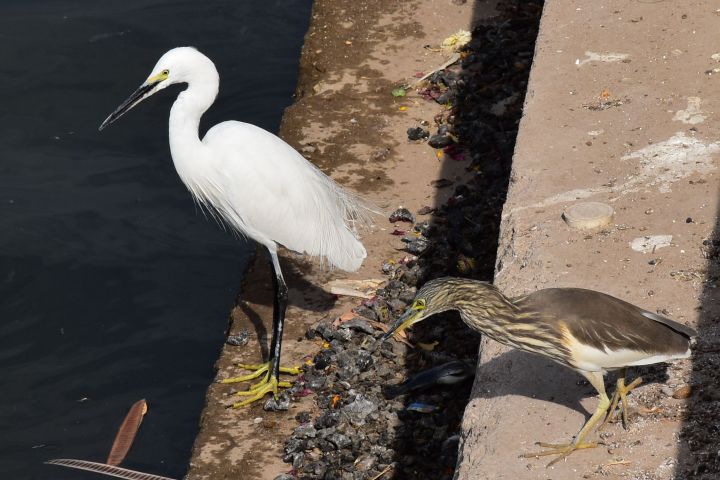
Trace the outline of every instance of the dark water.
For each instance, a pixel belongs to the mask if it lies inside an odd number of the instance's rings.
[[[224,119],[239,119],[275,131],[295,85],[298,57],[312,1],[170,1],[166,0],[80,1],[0,0],[0,479],[78,479],[98,476],[41,464],[45,459],[65,457],[104,461],[119,423],[133,402],[146,397],[150,408],[125,466],[179,478],[184,474],[204,397],[250,247],[199,214],[174,171],[167,143],[167,116],[178,87],[162,91],[103,132],[96,131],[101,121],[146,78],[159,56],[173,46],[194,45],[214,60],[222,78],[218,102],[204,118],[203,129]]]

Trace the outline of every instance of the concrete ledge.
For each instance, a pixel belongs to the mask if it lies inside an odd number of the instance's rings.
[[[720,190],[716,168],[720,145],[717,141],[718,117],[717,76],[704,73],[720,65],[710,57],[720,49],[715,41],[718,18],[710,2],[655,3],[548,0],[545,5],[514,161],[510,191],[504,211],[495,283],[511,296],[550,286],[581,286],[606,292],[652,310],[665,310],[673,319],[696,326],[707,260],[702,251],[702,241],[710,236],[717,220],[717,195]],[[659,368],[643,369],[650,383],[633,392],[632,399],[638,413],[627,433],[617,424],[608,428],[604,447],[578,452],[548,471],[545,460],[517,458],[522,453],[535,451],[534,441],[568,442],[596,406],[595,392],[577,374],[542,358],[510,350],[483,339],[474,390],[464,418],[461,461],[455,478],[569,479],[586,478],[671,478],[676,471],[683,403],[660,392],[662,385],[689,382],[690,362],[668,369],[666,378]],[[615,207],[614,224],[591,231],[571,230],[560,217],[565,207],[581,200],[603,201]],[[629,247],[635,237],[672,234],[672,245],[644,253]],[[714,294],[702,298],[709,305]]]

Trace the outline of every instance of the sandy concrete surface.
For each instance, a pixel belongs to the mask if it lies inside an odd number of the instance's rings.
[[[438,190],[430,183],[441,178],[455,180],[465,175],[463,162],[442,162],[428,144],[408,142],[406,130],[423,120],[429,121],[444,108],[413,94],[395,99],[390,90],[413,79],[417,72],[429,72],[446,61],[449,55],[423,46],[438,46],[444,38],[460,29],[470,29],[474,19],[493,12],[492,4],[442,0],[393,1],[317,0],[303,49],[296,103],[286,110],[280,135],[339,183],[365,196],[387,213],[402,205],[414,212],[424,206],[441,205],[452,193],[451,189]],[[216,384],[210,385],[187,479],[272,479],[292,468],[282,461],[283,443],[297,423],[294,418],[299,411],[313,411],[312,396],[293,404],[288,412],[264,412],[261,404],[237,411],[224,407],[238,398],[229,395],[242,387]],[[297,365],[320,348],[319,342],[303,339],[306,328],[324,318],[334,319],[358,303],[358,299],[331,296],[318,288],[332,278],[382,278],[380,267],[386,259],[402,256],[400,237],[389,235],[393,228],[385,215],[377,217],[377,225],[361,236],[369,255],[359,272],[322,271],[317,264],[286,251],[281,262],[290,291],[290,306],[287,313],[282,362]],[[234,363],[255,363],[267,357],[271,330],[272,288],[269,268],[262,253],[250,268],[231,319],[231,333],[248,330],[251,340],[245,347],[225,346],[217,364],[219,380],[240,374]]]
[[[515,156],[508,200],[505,204],[495,283],[511,296],[550,286],[579,286],[604,291],[699,329],[703,344],[718,344],[717,265],[705,249],[717,225],[719,182],[717,173],[719,112],[717,61],[718,4],[704,1],[652,2],[546,0]],[[634,369],[648,380],[629,397],[636,413],[627,432],[618,423],[589,438],[602,440],[606,445],[572,454],[568,459],[546,470],[547,459],[518,458],[521,453],[537,451],[534,441],[561,443],[570,440],[597,405],[596,391],[576,373],[535,356],[514,351],[484,339],[472,398],[465,413],[458,479],[528,479],[631,478],[635,479],[718,478],[718,471],[709,471],[718,446],[716,432],[703,435],[704,425],[717,421],[717,399],[707,393],[690,400],[690,409],[667,393],[689,382],[695,391],[712,391],[700,352],[675,366]],[[614,207],[615,219],[606,227],[589,231],[571,230],[560,217],[565,208],[579,201],[602,201]],[[656,235],[672,235],[669,245],[638,251],[630,247],[634,239],[637,250]]]

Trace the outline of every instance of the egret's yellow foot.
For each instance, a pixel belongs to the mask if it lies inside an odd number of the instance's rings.
[[[235,395],[251,397],[247,399],[232,405],[233,408],[241,408],[261,399],[269,393],[272,393],[277,400],[278,396],[278,388],[288,388],[292,386],[292,382],[286,381],[279,381],[276,375],[271,373],[271,361],[266,363],[254,365],[240,364],[238,366],[244,369],[255,371],[253,373],[243,376],[226,379],[221,381],[221,383],[234,383],[252,380],[263,376],[262,379],[253,385],[246,391],[235,392]],[[299,367],[279,367],[279,372],[282,373],[296,375],[300,373]]]
[[[280,381],[274,376],[267,375],[264,379],[251,387],[249,390],[245,391],[236,392],[235,395],[242,396],[250,396],[245,400],[233,404],[231,408],[240,408],[262,399],[266,394],[271,393],[273,394],[275,398],[278,398],[278,388],[288,388],[292,386],[292,382]]]
[[[625,377],[624,372],[618,379],[616,389],[612,398],[610,406],[608,410],[607,415],[603,422],[597,430],[602,430],[608,422],[613,421],[617,415],[616,409],[621,402],[622,421],[624,429],[627,429],[628,408],[629,410],[627,396],[631,391],[642,383],[642,378],[640,377],[636,378],[632,383],[626,386],[624,381]]]
[[[271,362],[266,362],[261,364],[238,364],[237,366],[246,370],[254,370],[254,372],[250,374],[242,376],[225,379],[219,383],[235,383],[253,380],[270,371]],[[283,367],[279,367],[279,372],[292,375],[297,375],[301,372],[299,367]]]
[[[597,447],[598,443],[594,442],[584,442],[564,444],[552,444],[540,442],[537,442],[536,445],[548,449],[535,453],[523,454],[522,457],[527,458],[536,458],[542,456],[553,455],[557,455],[559,456],[546,465],[549,467],[553,465],[566,457],[576,450],[592,448]]]

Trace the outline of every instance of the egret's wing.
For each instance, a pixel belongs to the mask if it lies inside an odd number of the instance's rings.
[[[369,223],[370,208],[365,203],[339,186],[278,137],[255,126],[238,122],[224,122],[210,130],[203,141],[213,155],[207,170],[207,191],[200,194],[232,227],[268,246],[278,243],[292,250],[323,257],[334,266],[347,270],[357,270],[367,253],[354,232],[354,225]]]

